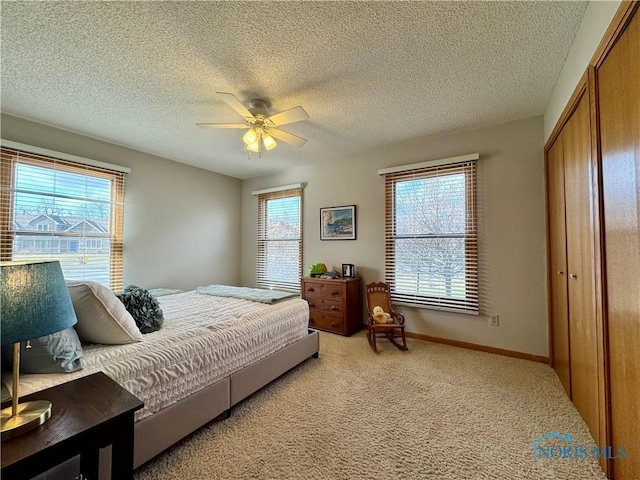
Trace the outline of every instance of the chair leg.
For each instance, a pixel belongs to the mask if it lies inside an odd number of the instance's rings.
[[[375,336],[375,332],[372,328],[368,328],[367,335],[368,341],[370,346],[373,351],[377,353],[376,343]]]
[[[408,348],[406,345],[406,339],[404,331],[404,329],[400,329],[401,334],[400,337],[401,337],[403,341],[402,345],[399,344],[396,340],[397,337],[398,339],[398,335],[396,335],[394,331],[388,335],[389,340],[398,348],[401,350],[408,350]]]

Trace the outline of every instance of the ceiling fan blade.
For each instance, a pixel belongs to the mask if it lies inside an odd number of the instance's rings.
[[[248,120],[254,119],[253,115],[233,94],[229,93],[220,92],[216,92],[227,104],[243,117]]]
[[[310,117],[301,106],[297,106],[290,109],[273,115],[265,119],[270,122],[275,126],[279,126],[300,121],[306,120]]]
[[[276,138],[292,145],[299,147],[303,146],[307,141],[307,140],[303,138],[293,134],[274,128],[271,128],[267,130],[269,134]]]
[[[198,127],[206,129],[240,129],[249,128],[249,125],[245,123],[195,123]]]

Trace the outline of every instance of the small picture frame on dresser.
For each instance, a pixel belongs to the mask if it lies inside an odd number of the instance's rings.
[[[355,278],[356,276],[356,272],[355,265],[351,264],[342,264],[342,276],[348,278]]]

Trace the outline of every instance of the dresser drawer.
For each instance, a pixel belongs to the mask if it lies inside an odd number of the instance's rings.
[[[303,297],[320,297],[337,300],[344,300],[346,293],[346,286],[342,283],[337,283],[332,284],[330,280],[322,283],[310,282],[305,282],[304,285]]]
[[[306,299],[309,305],[310,315],[313,315],[314,313],[329,316],[336,316],[342,318],[345,310],[344,303],[339,301],[330,300],[318,297],[311,297]]]
[[[341,317],[337,317],[329,316],[318,313],[310,312],[309,325],[312,328],[318,328],[323,330],[330,331],[338,333],[344,333],[344,323]]]
[[[351,335],[361,328],[363,319],[362,312],[361,278],[324,279],[303,277],[301,288],[302,298],[309,303],[309,327],[341,335]]]

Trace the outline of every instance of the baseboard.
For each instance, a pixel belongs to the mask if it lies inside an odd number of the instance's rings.
[[[419,333],[411,332],[405,332],[407,337],[431,342],[444,344],[464,348],[512,357],[516,358],[529,360],[549,364],[549,358],[545,356],[541,356],[527,353],[509,350],[488,346],[476,344],[449,339],[431,336]]]

